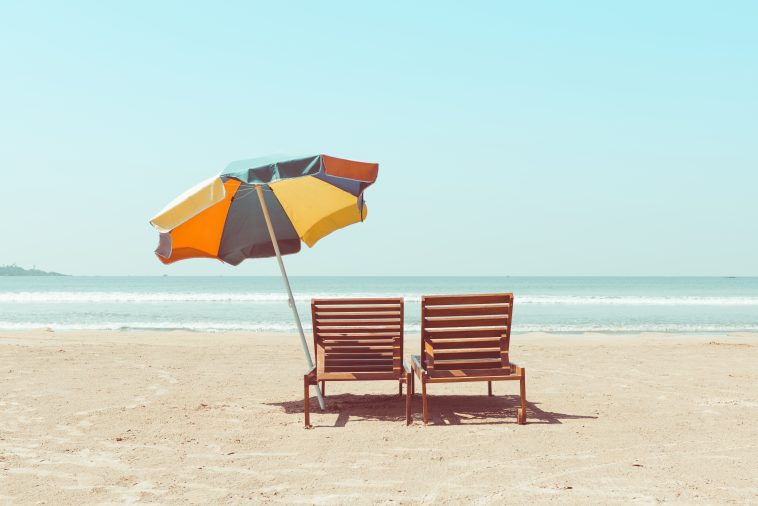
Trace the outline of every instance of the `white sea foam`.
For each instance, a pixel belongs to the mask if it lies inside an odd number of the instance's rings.
[[[694,305],[758,306],[758,297],[716,297],[694,296],[577,296],[541,296],[529,296],[517,297],[518,304],[597,305],[645,305],[658,306],[681,305],[685,306]]]
[[[204,332],[242,331],[257,332],[282,332],[293,333],[297,331],[294,323],[263,322],[259,323],[234,323],[209,321],[199,322],[130,322],[124,321],[114,322],[66,323],[32,322],[14,322],[0,321],[0,330],[24,330],[51,329],[57,331],[84,330],[155,331],[182,330]],[[538,332],[571,333],[593,332],[602,333],[674,332],[678,333],[725,332],[758,332],[758,324],[665,324],[661,323],[621,324],[587,324],[530,324],[514,325],[513,333]],[[420,324],[405,324],[405,333],[420,333]],[[308,333],[312,328],[306,324],[303,329]]]
[[[275,332],[293,332],[297,331],[295,324],[270,323],[249,323],[203,322],[128,322],[124,321],[114,322],[105,321],[101,322],[78,323],[36,322],[12,322],[0,321],[0,330],[26,330],[49,329],[58,331],[77,330],[154,330],[158,331],[179,330],[200,331],[207,332],[240,331]],[[304,325],[304,330],[311,330],[311,328]]]
[[[46,304],[69,303],[121,303],[125,302],[144,303],[192,302],[219,303],[237,302],[242,303],[275,303],[288,300],[286,294],[282,292],[177,292],[79,291],[41,291],[37,292],[25,291],[23,292],[0,292],[0,303],[37,303]],[[633,305],[668,306],[673,305],[758,306],[758,297],[740,296],[717,297],[699,296],[659,296],[559,295],[525,295],[520,297],[517,293],[516,298],[519,304],[560,305]],[[395,297],[400,295],[394,293],[301,293],[294,295],[297,302],[309,302],[312,298],[351,297]],[[404,294],[406,302],[415,303],[420,302],[421,294]]]
[[[61,292],[0,292],[0,303],[117,303],[126,302],[149,303],[180,302],[258,302],[262,303],[287,301],[287,293],[254,293],[173,292]],[[297,301],[309,301],[314,297],[340,297],[336,294],[299,294],[295,297]]]

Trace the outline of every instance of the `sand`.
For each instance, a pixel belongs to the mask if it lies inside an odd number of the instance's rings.
[[[486,397],[486,384],[430,385],[432,425],[421,424],[419,395],[414,401],[414,425],[406,427],[396,384],[387,382],[327,383],[327,411],[321,414],[313,397],[313,430],[302,427],[302,376],[304,364],[296,337],[278,334],[150,332],[35,332],[0,332],[0,503],[23,504],[142,503],[370,504],[639,503],[758,503],[758,335],[745,334],[696,336],[651,334],[633,336],[525,334],[512,337],[512,357],[528,369],[529,425],[515,425],[517,382],[495,384],[495,398]],[[410,335],[406,348],[416,351],[419,337]]]

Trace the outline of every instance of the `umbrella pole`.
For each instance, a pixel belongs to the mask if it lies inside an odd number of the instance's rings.
[[[299,333],[301,342],[308,366],[309,370],[313,368],[313,363],[296,306],[295,302],[280,252],[268,209],[263,194],[262,185],[256,185],[256,189],[269,233],[284,283],[288,293],[289,301]],[[322,394],[317,383],[315,387],[320,407],[323,410],[325,406]]]

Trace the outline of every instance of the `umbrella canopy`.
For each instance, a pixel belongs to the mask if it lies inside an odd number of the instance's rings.
[[[365,219],[367,210],[362,192],[377,179],[378,164],[353,161],[322,155],[301,157],[269,157],[232,162],[220,175],[203,182],[179,196],[149,222],[161,233],[156,255],[165,264],[188,258],[216,258],[235,266],[247,258],[272,257],[276,254],[264,217],[262,203],[256,194],[256,187],[261,186],[281,255],[299,252],[302,240],[310,247],[323,237],[336,230]]]
[[[178,197],[149,222],[160,232],[159,245],[155,252],[160,260],[166,264],[189,258],[216,258],[236,266],[245,259],[276,256],[287,292],[308,368],[314,367],[281,255],[299,252],[301,240],[310,246],[333,231],[365,219],[367,211],[362,192],[377,179],[378,164],[353,161],[322,155],[303,157],[271,157],[237,161],[232,163],[219,175],[197,185]],[[316,391],[320,407],[324,408],[323,397],[317,385]]]

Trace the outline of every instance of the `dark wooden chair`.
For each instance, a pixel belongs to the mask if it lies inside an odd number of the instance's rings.
[[[421,334],[421,355],[412,356],[412,366],[422,385],[423,422],[428,423],[427,383],[438,383],[488,381],[488,394],[492,396],[492,381],[520,381],[520,407],[517,418],[519,424],[526,424],[525,370],[510,361],[509,344],[513,306],[513,293],[501,294],[432,296],[422,297]]]
[[[406,383],[406,423],[411,424],[410,408],[413,378],[411,369],[403,360],[403,335],[404,307],[403,298],[362,298],[358,299],[313,299],[311,305],[316,366],[304,376],[304,403],[305,427],[310,428],[310,413],[309,408],[310,386],[320,384],[325,397],[325,381],[392,380],[398,382],[400,395]]]

